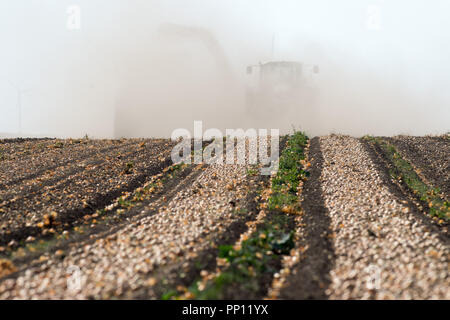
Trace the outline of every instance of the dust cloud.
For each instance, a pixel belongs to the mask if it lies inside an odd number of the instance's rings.
[[[178,127],[193,131],[193,120],[202,120],[205,128],[278,128],[288,133],[294,127],[316,136],[332,132],[355,135],[436,134],[450,131],[450,22],[447,18],[450,7],[448,0],[398,0],[394,1],[372,0],[302,0],[70,0],[0,0],[0,7],[0,135],[5,136],[106,137],[168,137]],[[294,98],[288,103],[263,103],[250,110],[248,106],[248,93],[252,76],[246,72],[246,67],[272,61],[299,61],[304,67],[303,98]],[[317,65],[319,73],[310,72]]]

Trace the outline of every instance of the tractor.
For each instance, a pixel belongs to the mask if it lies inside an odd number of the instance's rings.
[[[252,112],[264,112],[264,110],[271,112],[278,110],[297,109],[301,107],[305,104],[310,103],[314,96],[314,75],[319,73],[319,66],[312,66],[293,61],[271,61],[273,62],[261,63],[257,65],[252,65],[247,67],[247,74],[249,78],[246,94],[246,99],[247,111]]]

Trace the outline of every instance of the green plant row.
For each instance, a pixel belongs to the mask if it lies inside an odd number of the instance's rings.
[[[304,151],[309,139],[303,132],[296,132],[288,141],[287,146],[283,151],[279,161],[279,169],[276,175],[272,180],[272,193],[268,203],[271,210],[282,208],[284,206],[290,206],[298,204],[297,190],[299,185],[309,174],[308,172],[304,170],[302,163],[305,159]]]
[[[429,215],[443,220],[447,222],[450,220],[450,204],[448,201],[441,198],[440,193],[441,193],[439,188],[435,188],[423,182],[410,163],[404,159],[392,144],[380,138],[369,137],[365,137],[365,139],[378,145],[391,163],[393,167],[389,169],[390,175],[395,179],[403,181],[406,185],[421,201],[426,203],[429,208]]]

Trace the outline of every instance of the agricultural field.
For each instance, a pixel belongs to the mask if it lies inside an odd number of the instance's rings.
[[[310,138],[300,132],[280,138],[279,170],[271,176],[260,175],[258,164],[172,164],[171,152],[176,143],[165,139],[92,140],[88,139],[0,139],[0,299],[339,299],[450,299],[450,240],[448,229],[450,218],[450,136],[413,137],[409,136],[356,138],[342,135],[333,135]]]

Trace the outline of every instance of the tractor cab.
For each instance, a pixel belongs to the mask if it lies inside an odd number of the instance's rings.
[[[302,67],[301,63],[295,62],[289,62],[283,61],[281,62],[269,62],[264,64],[260,64],[256,66],[251,66],[247,67],[247,73],[250,74],[257,70],[253,70],[259,68],[259,79],[260,85],[266,89],[272,88],[278,85],[282,85],[290,87],[294,87],[298,86],[301,80],[302,72]]]

